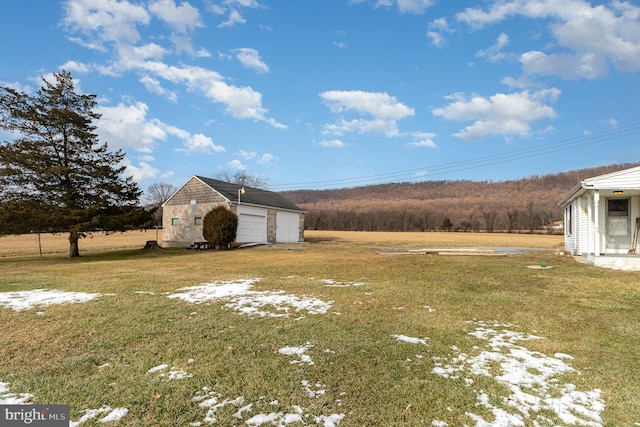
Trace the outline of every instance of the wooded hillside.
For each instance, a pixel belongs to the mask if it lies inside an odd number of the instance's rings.
[[[449,181],[427,181],[415,183],[394,183],[328,190],[301,190],[281,192],[282,195],[307,211],[304,228],[319,230],[387,231],[484,231],[531,232],[541,230],[552,232],[554,221],[562,221],[562,210],[556,204],[580,180],[640,165],[635,163],[629,163],[577,170],[567,172],[500,182],[455,180]]]

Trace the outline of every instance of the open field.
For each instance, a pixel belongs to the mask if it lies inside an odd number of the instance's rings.
[[[0,238],[0,403],[14,402],[70,404],[72,425],[97,426],[102,418],[123,426],[270,425],[383,426],[633,426],[640,422],[640,357],[640,273],[603,270],[553,254],[561,236],[442,233],[372,233],[306,232],[308,242],[228,251],[140,250],[146,241],[155,239],[155,231],[89,238],[80,241],[81,259],[66,259],[66,236],[42,237],[44,258],[39,258],[36,236]],[[544,248],[503,257],[416,255],[389,256],[383,254],[431,246]],[[552,269],[526,268],[543,264]]]
[[[415,232],[341,232],[312,230],[304,232],[308,241],[329,240],[343,240],[355,243],[396,246],[444,246],[448,245],[457,246],[505,246],[545,248],[552,249],[562,244],[563,236],[540,234],[471,233],[458,233],[436,232],[419,233]],[[39,236],[34,234],[30,235],[0,237],[0,258],[7,257],[39,255],[41,249],[43,255],[56,255],[69,253],[68,234],[43,234]],[[81,254],[118,250],[137,249],[144,247],[146,240],[153,240],[162,241],[162,230],[146,230],[106,235],[99,233],[83,239],[79,243]]]

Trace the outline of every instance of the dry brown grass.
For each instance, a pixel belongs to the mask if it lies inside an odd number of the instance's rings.
[[[305,234],[306,241],[347,241],[355,243],[410,247],[423,246],[504,247],[528,247],[552,249],[562,245],[564,237],[556,235],[535,234],[477,233],[417,232],[367,232],[307,230]],[[143,248],[147,240],[162,240],[162,230],[151,230],[112,234],[108,235],[99,233],[80,240],[79,244],[81,253],[137,249]],[[5,236],[0,238],[0,257],[39,256],[38,236],[34,234],[15,236]],[[69,252],[68,234],[40,234],[40,243],[43,255],[64,255]]]
[[[523,247],[553,249],[563,244],[563,236],[559,235],[535,234],[482,233],[423,232],[366,232],[344,231],[327,231],[311,230],[304,233],[307,240],[341,240],[360,243],[371,244],[402,246],[454,246],[477,247]]]
[[[68,254],[69,250],[68,234],[41,234],[40,237],[36,234],[0,237],[0,257],[39,256],[39,238],[43,255],[63,255]],[[147,240],[156,240],[156,230],[146,230],[144,231],[133,231],[125,233],[106,234],[100,233],[94,234],[79,241],[80,253],[143,248]],[[162,239],[162,231],[158,229],[158,240]]]

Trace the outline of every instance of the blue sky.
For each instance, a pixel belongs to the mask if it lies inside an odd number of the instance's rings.
[[[602,165],[640,161],[640,4],[618,0],[602,3],[573,0],[488,0],[484,1],[388,0],[259,1],[255,0],[6,0],[2,2],[0,84],[34,94],[43,76],[64,69],[72,73],[80,91],[99,95],[99,136],[112,147],[126,150],[127,170],[143,188],[158,181],[180,186],[193,174],[211,177],[240,170],[263,179],[271,190],[348,187],[382,182],[462,179],[499,181]]]

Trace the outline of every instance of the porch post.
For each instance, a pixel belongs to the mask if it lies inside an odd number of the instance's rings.
[[[594,190],[594,240],[595,238],[594,245],[594,254],[596,257],[600,255],[600,238],[599,215],[599,201],[600,199],[599,190]]]
[[[587,193],[587,232],[586,236],[594,236],[593,221],[593,197],[591,193]],[[590,253],[594,248],[594,242],[591,238],[586,238],[586,245],[587,243],[586,253]]]

